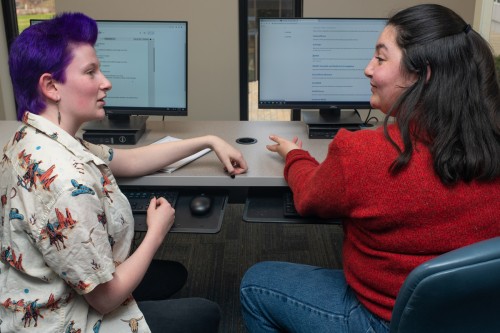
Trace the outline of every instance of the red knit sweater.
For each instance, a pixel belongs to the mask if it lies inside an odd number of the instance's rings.
[[[442,253],[485,239],[500,235],[500,179],[490,183],[460,183],[452,187],[444,186],[435,173],[429,151],[424,145],[417,145],[408,167],[396,176],[389,175],[388,169],[398,154],[384,136],[382,129],[351,132],[341,130],[330,144],[326,159],[320,164],[306,151],[297,149],[289,152],[286,158],[285,177],[294,194],[296,208],[303,215],[313,214],[322,217],[342,217],[345,235],[343,247],[343,263],[346,279],[355,292],[359,300],[373,313],[386,320],[390,320],[396,297],[405,278],[416,266]],[[389,129],[392,138],[400,138],[396,125],[391,125]]]

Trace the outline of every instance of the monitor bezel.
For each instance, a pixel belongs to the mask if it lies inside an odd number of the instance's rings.
[[[268,20],[277,20],[294,21],[305,20],[309,21],[318,20],[359,20],[382,21],[387,22],[387,18],[345,17],[297,17],[293,18],[275,17],[262,17],[258,19],[258,52],[257,59],[258,63],[257,68],[258,90],[258,108],[263,109],[318,109],[324,112],[330,110],[333,112],[337,112],[341,109],[371,109],[372,107],[369,100],[367,101],[328,101],[324,102],[310,101],[285,101],[281,102],[275,101],[273,102],[261,100],[261,65],[260,67],[261,59],[261,22]],[[372,49],[375,50],[375,42]]]

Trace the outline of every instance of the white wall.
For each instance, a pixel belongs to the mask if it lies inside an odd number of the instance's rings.
[[[381,1],[365,0],[304,0],[304,16],[315,17],[326,17],[330,16],[349,17],[387,17],[404,8],[421,3],[427,3],[430,1],[414,0],[385,0]],[[450,8],[459,14],[468,22],[473,23],[476,0],[435,0],[431,2],[443,5]]]

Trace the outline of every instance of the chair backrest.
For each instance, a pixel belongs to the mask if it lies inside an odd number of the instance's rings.
[[[390,333],[425,333],[450,332],[455,333],[500,332],[500,237],[479,242],[441,255],[415,268],[407,277],[398,295],[393,312],[390,327]]]

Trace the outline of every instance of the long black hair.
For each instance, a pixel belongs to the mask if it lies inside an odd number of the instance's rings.
[[[394,27],[397,33],[396,42],[403,52],[401,67],[403,72],[418,74],[418,80],[403,93],[386,117],[385,125],[387,138],[399,152],[399,156],[391,166],[391,173],[397,173],[406,167],[411,158],[416,139],[428,145],[433,159],[434,169],[443,183],[449,185],[462,181],[491,181],[500,176],[500,92],[495,70],[494,58],[490,45],[458,15],[448,8],[433,4],[424,4],[408,8],[397,13],[388,20],[388,25]],[[394,114],[404,143],[402,150],[389,135],[387,129],[387,119]]]

